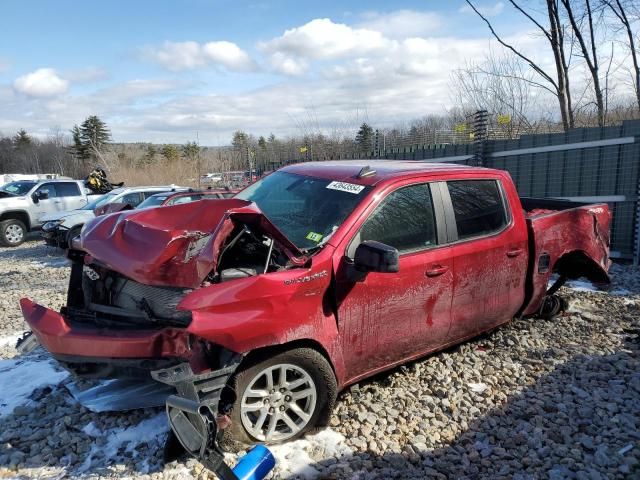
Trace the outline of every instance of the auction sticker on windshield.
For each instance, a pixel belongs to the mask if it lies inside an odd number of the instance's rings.
[[[361,185],[354,184],[343,182],[333,181],[328,184],[326,188],[329,189],[341,191],[354,194],[359,194],[365,187]]]
[[[305,238],[309,240],[317,243],[321,241],[323,236],[322,234],[314,232],[309,232],[306,236]]]

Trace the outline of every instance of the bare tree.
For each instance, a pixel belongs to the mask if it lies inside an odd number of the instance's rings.
[[[492,114],[499,115],[506,120],[499,124],[502,134],[508,138],[517,138],[524,132],[530,132],[535,128],[532,119],[539,115],[538,98],[538,93],[533,85],[535,73],[529,70],[513,56],[496,56],[490,53],[482,64],[468,64],[465,68],[453,71],[454,96],[461,109],[468,112],[485,109]]]
[[[563,126],[565,130],[574,127],[574,122],[569,77],[569,64],[565,50],[564,31],[558,6],[557,0],[546,0],[546,8],[548,16],[549,24],[545,26],[519,4],[514,0],[509,0],[513,7],[524,16],[540,30],[548,42],[553,53],[555,64],[555,72],[547,72],[541,66],[515,47],[504,40],[496,31],[491,23],[476,7],[471,0],[465,0],[477,15],[486,23],[492,34],[500,44],[512,52],[523,61],[527,63],[542,80],[542,82],[527,80],[530,84],[546,90],[553,94],[557,99]]]
[[[600,82],[599,71],[599,64],[597,51],[595,29],[592,8],[589,0],[585,0],[585,11],[580,15],[575,12],[571,2],[568,0],[560,0],[564,8],[572,29],[573,34],[580,48],[582,58],[584,58],[591,76],[592,86],[594,92],[597,111],[597,120],[600,127],[605,126],[605,105],[603,93]],[[585,34],[582,31],[583,25],[586,21],[587,26]],[[584,39],[586,34],[588,40]]]
[[[631,15],[627,12],[632,11],[639,17],[636,20],[640,19],[640,9],[636,6],[636,10],[632,10],[633,5],[632,2],[626,2],[619,0],[601,0],[602,4],[606,6],[611,11],[620,22],[619,28],[622,28],[627,38],[627,45],[632,61],[632,82],[639,111],[640,109],[640,67],[638,57],[638,43],[640,43],[640,36],[637,28],[634,33],[634,27],[637,27],[632,20]]]

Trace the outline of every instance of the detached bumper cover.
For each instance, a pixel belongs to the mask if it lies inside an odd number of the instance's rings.
[[[184,330],[169,328],[158,330],[133,330],[119,331],[99,329],[91,326],[81,327],[70,326],[62,314],[37,304],[29,299],[22,298],[20,304],[23,316],[40,343],[55,356],[67,356],[111,359],[116,358],[125,359],[181,358],[187,359],[191,356],[192,352],[189,346],[189,334]]]

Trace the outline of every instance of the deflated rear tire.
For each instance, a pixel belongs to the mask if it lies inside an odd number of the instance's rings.
[[[238,450],[244,445],[259,442],[272,444],[293,440],[300,437],[315,427],[327,424],[334,405],[337,391],[336,380],[331,367],[323,355],[315,350],[307,348],[298,348],[252,360],[232,378],[230,387],[236,392],[236,397],[232,410],[229,414],[232,421],[232,425],[223,431],[223,445],[229,450]]]
[[[0,221],[0,242],[3,246],[14,247],[23,243],[27,233],[26,227],[23,222],[15,219]]]

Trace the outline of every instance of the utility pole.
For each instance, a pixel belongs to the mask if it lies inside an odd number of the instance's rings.
[[[199,137],[199,133],[200,132],[196,131],[196,142],[198,147],[197,156],[197,184],[199,190],[201,187],[201,161],[200,152]]]

